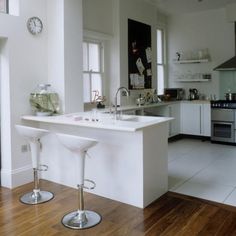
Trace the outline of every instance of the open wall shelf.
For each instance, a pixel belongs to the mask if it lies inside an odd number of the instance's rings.
[[[208,82],[212,80],[210,79],[177,79],[179,80],[174,80],[174,82]]]
[[[176,64],[192,64],[201,63],[205,63],[209,62],[209,59],[203,59],[189,60],[176,60],[176,59],[172,61]]]

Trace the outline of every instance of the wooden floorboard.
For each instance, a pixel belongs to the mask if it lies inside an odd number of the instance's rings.
[[[217,203],[169,192],[144,209],[134,207],[91,194],[85,193],[85,205],[87,209],[99,212],[102,217],[102,222],[98,225],[90,229],[84,230],[72,230],[64,227],[61,223],[61,219],[66,213],[76,209],[77,203],[77,190],[47,181],[41,181],[42,189],[52,191],[55,195],[54,199],[46,203],[32,206],[23,204],[19,201],[19,197],[32,189],[33,185],[32,183],[11,190],[1,187],[0,190],[0,236],[71,236],[75,235],[88,236],[140,236],[144,235],[149,236],[192,236],[196,235],[207,236],[236,236],[236,208],[222,204]]]

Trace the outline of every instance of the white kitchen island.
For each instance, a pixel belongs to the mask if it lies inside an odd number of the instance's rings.
[[[75,159],[58,141],[56,137],[53,133],[57,132],[71,134],[96,139],[98,140],[98,144],[89,151],[89,156],[86,160],[85,178],[95,180],[97,187],[90,192],[98,195],[142,208],[145,207],[165,193],[168,189],[168,167],[167,162],[168,128],[168,122],[173,118],[157,117],[129,116],[123,116],[121,120],[115,120],[106,114],[97,114],[95,118],[89,113],[77,113],[58,116],[43,117],[31,116],[22,116],[23,124],[31,126],[45,128],[51,131],[50,135],[42,140],[43,144],[43,150],[41,154],[42,163],[49,166],[49,171],[42,173],[42,178],[72,187],[76,187],[75,171]]]

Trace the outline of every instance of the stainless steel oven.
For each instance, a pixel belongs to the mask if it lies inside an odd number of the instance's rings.
[[[211,140],[213,141],[226,142],[231,143],[235,143],[235,109],[231,109],[227,108],[226,109],[227,105],[222,107],[221,106],[215,107],[211,105]]]
[[[228,142],[234,143],[235,142],[234,127],[234,123],[226,122],[218,122],[214,121],[213,120],[211,129],[212,131],[211,140],[215,141]]]

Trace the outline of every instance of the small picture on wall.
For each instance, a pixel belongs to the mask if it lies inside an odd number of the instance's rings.
[[[152,61],[151,38],[151,26],[134,20],[128,19],[128,69],[129,77],[128,75],[129,81],[129,89],[147,89],[152,87],[152,72],[151,65]]]

